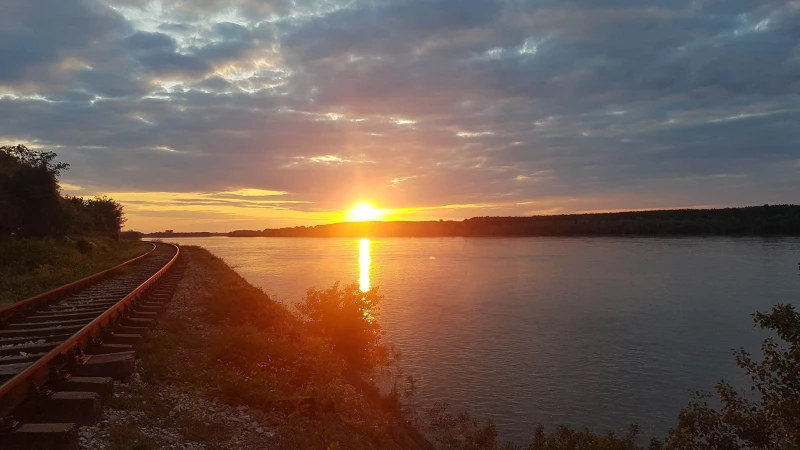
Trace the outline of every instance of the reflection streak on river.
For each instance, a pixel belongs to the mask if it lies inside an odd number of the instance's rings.
[[[359,261],[360,275],[359,282],[361,291],[366,293],[370,288],[370,263],[371,265],[370,248],[371,243],[369,239],[361,239],[359,242]]]

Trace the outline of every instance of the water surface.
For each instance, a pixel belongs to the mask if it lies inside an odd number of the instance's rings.
[[[303,238],[193,238],[178,240],[183,245],[201,245],[227,261],[250,282],[286,302],[298,301],[309,287],[325,288],[338,280],[377,286],[386,297],[379,317],[390,341],[402,350],[405,367],[419,380],[418,398],[425,403],[440,399],[482,417],[495,419],[504,437],[520,442],[531,436],[535,424],[586,426],[594,430],[624,430],[631,421],[641,423],[645,436],[661,436],[677,422],[677,414],[689,399],[688,390],[711,388],[719,379],[742,380],[729,349],[743,345],[756,350],[764,334],[753,327],[749,314],[780,302],[795,302],[800,284],[796,263],[800,260],[800,238],[401,238],[372,240]]]

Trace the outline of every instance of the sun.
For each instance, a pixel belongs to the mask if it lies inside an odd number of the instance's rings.
[[[360,203],[347,213],[350,221],[370,221],[379,219],[384,213],[380,210],[375,208],[368,203]]]

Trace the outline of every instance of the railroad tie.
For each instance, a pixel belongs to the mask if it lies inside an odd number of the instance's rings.
[[[113,394],[113,378],[125,379],[135,371],[135,346],[156,322],[157,314],[171,297],[182,275],[183,266],[175,264],[180,253],[178,246],[155,244],[150,252],[109,270],[0,310],[0,448],[7,450],[47,449],[52,450],[78,450],[78,426],[94,423],[101,415],[102,399]]]

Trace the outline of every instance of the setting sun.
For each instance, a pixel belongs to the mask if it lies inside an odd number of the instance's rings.
[[[384,213],[380,210],[375,208],[368,203],[360,203],[351,210],[349,211],[348,216],[350,221],[365,221],[378,220]]]

